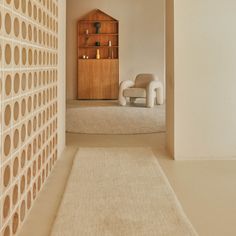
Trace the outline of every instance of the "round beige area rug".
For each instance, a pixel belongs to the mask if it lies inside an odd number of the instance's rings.
[[[114,106],[88,107],[71,107],[67,109],[66,116],[66,128],[67,132],[87,134],[143,134],[161,132],[165,132],[165,105],[155,106],[154,108],[138,107],[126,106],[128,107]]]

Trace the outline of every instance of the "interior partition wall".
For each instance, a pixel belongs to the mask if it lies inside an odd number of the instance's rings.
[[[0,236],[7,236],[15,235],[19,230],[50,173],[58,157],[57,145],[58,141],[58,136],[57,132],[58,128],[58,0],[0,0],[0,110],[1,114],[0,121],[0,149],[1,153],[0,162],[0,210]]]

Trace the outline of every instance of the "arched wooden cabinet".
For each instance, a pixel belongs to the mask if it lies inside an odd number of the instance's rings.
[[[98,9],[97,8],[78,21],[78,99],[118,99],[119,79],[119,23],[117,20]]]

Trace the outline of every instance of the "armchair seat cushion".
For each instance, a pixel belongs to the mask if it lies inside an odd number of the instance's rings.
[[[129,88],[125,89],[123,94],[125,97],[140,98],[146,98],[146,89],[142,88]]]

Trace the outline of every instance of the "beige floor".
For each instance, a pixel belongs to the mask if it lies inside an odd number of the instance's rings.
[[[112,135],[89,135],[67,134],[67,148],[56,166],[52,175],[37,201],[19,235],[22,236],[48,236],[50,233],[50,229],[57,212],[74,156],[78,147],[122,147],[151,146],[177,195],[185,211],[196,229],[201,236],[230,236],[236,235],[236,228],[235,224],[236,214],[236,161],[182,161],[178,162],[171,160],[165,152],[165,134],[135,135],[120,135],[116,136]]]

